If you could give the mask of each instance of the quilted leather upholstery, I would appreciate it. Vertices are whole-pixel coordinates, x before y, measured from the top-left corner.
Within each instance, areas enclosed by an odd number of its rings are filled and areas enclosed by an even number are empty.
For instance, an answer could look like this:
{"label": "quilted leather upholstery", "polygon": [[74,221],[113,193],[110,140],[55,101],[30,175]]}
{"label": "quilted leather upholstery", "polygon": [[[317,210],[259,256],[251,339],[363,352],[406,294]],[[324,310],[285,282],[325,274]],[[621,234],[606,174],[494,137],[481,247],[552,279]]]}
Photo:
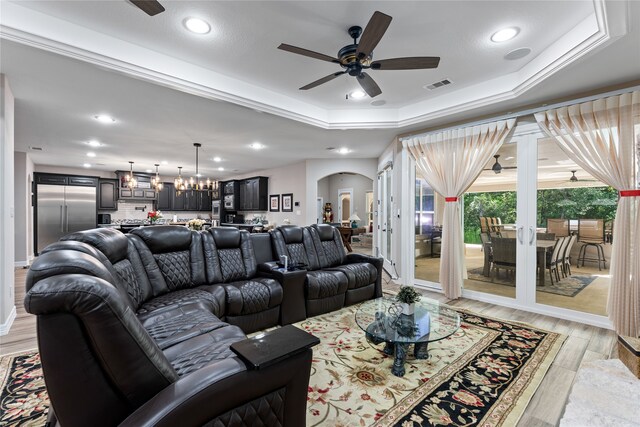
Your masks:
{"label": "quilted leather upholstery", "polygon": [[218,254],[220,261],[223,279],[225,282],[229,282],[246,278],[246,272],[241,250],[240,248],[233,248],[231,249],[218,249]]}
{"label": "quilted leather upholstery", "polygon": [[306,266],[309,265],[309,262],[304,245],[303,243],[291,243],[286,245],[287,249],[289,253],[290,261],[288,261],[292,264],[302,264]]}
{"label": "quilted leather upholstery", "polygon": [[209,304],[213,313],[217,313],[224,312],[220,305],[220,301],[210,292],[199,289],[184,289],[172,292],[154,298],[144,303],[137,312],[139,314],[144,314],[170,306],[194,302],[203,302]]}
{"label": "quilted leather upholstery", "polygon": [[174,290],[192,287],[189,250],[186,251],[175,252],[156,254],[153,255],[161,271],[170,290]]}
{"label": "quilted leather upholstery", "polygon": [[210,343],[206,346],[190,351],[184,353],[175,359],[171,361],[172,366],[180,377],[188,374],[218,360],[234,357],[236,356],[230,349],[230,345],[234,342],[236,342],[244,338],[231,338],[224,340]]}
{"label": "quilted leather upholstery", "polygon": [[377,278],[377,270],[371,263],[356,263],[352,264],[348,264],[334,267],[330,270],[341,271],[348,277],[348,289],[357,289],[366,286],[375,282]]}
{"label": "quilted leather upholstery", "polygon": [[338,271],[330,271],[320,270],[307,273],[307,299],[318,299],[330,297],[340,294],[344,294],[347,289],[347,279],[344,274]]}
{"label": "quilted leather upholstery", "polygon": [[327,260],[328,266],[334,266],[339,265],[342,261],[342,255],[338,248],[333,240],[329,241],[322,241],[321,244],[325,254]]}
{"label": "quilted leather upholstery", "polygon": [[211,313],[196,306],[192,309],[177,308],[170,310],[166,310],[156,315],[149,316],[143,321],[143,325],[149,334],[155,341],[158,346],[163,350],[171,346],[196,336],[213,331],[219,328],[228,326]]}
{"label": "quilted leather upholstery", "polygon": [[142,290],[138,282],[133,268],[131,262],[127,259],[120,261],[113,265],[114,268],[118,276],[126,287],[126,290],[134,303],[135,307],[139,307],[142,302],[143,298]]}
{"label": "quilted leather upholstery", "polygon": [[205,425],[205,427],[279,427],[283,426],[284,420],[284,405],[286,394],[285,388],[282,388],[231,410]]}

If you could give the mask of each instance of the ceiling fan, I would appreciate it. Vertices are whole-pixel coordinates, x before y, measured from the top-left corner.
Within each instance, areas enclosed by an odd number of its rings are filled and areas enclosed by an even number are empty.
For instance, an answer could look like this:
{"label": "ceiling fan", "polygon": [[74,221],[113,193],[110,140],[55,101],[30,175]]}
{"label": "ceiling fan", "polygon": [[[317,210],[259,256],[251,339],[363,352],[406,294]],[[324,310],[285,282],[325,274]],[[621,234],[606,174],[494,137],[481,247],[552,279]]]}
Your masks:
{"label": "ceiling fan", "polygon": [[591,179],[586,179],[582,178],[580,179],[575,175],[577,171],[578,170],[573,170],[571,171],[572,175],[569,179],[569,182],[575,183],[576,182],[596,182],[599,180]]}
{"label": "ceiling fan", "polygon": [[492,170],[495,174],[499,174],[501,173],[503,169],[517,169],[517,167],[515,166],[502,166],[499,162],[498,160],[500,156],[500,155],[495,154],[497,155],[492,156],[495,158],[495,162],[490,169],[483,169],[486,170]]}
{"label": "ceiling fan", "polygon": [[154,16],[166,10],[157,0],[128,0],[137,7],[150,16]]}
{"label": "ceiling fan", "polygon": [[441,57],[411,57],[387,59],[373,61],[373,52],[391,23],[392,17],[376,10],[364,30],[358,26],[349,27],[348,34],[353,40],[353,44],[345,46],[338,51],[337,57],[331,56],[283,43],[277,48],[282,50],[340,65],[344,70],[329,75],[300,88],[300,90],[308,90],[330,81],[341,75],[346,74],[355,77],[362,88],[371,98],[381,95],[382,91],[376,83],[364,70],[404,70],[437,68]]}

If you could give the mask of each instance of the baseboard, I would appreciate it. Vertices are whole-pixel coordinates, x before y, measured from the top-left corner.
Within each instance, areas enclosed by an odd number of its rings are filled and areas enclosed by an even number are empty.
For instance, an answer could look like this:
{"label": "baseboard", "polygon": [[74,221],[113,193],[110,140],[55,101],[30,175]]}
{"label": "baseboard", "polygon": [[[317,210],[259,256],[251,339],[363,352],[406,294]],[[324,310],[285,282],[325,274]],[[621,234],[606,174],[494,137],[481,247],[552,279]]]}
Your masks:
{"label": "baseboard", "polygon": [[16,306],[14,305],[6,321],[1,324],[0,325],[0,336],[7,335],[15,319],[17,314],[16,310]]}
{"label": "baseboard", "polygon": [[16,261],[14,264],[15,268],[18,268],[29,267],[30,263],[30,261]]}

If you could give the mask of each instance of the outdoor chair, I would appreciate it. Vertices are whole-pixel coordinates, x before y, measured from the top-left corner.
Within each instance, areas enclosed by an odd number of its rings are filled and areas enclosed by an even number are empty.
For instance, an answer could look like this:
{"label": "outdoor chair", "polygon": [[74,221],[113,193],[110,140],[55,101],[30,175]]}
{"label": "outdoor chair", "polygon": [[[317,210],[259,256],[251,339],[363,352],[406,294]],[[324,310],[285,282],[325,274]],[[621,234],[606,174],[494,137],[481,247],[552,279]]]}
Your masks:
{"label": "outdoor chair", "polygon": [[605,242],[611,244],[613,243],[613,233],[614,221],[616,220],[609,220],[604,223],[605,230]]}
{"label": "outdoor chair", "polygon": [[481,233],[486,233],[490,231],[489,228],[487,221],[487,217],[479,217],[480,223],[480,227]]}
{"label": "outdoor chair", "polygon": [[577,239],[577,235],[572,235],[567,245],[566,246],[564,251],[562,255],[562,267],[564,271],[567,276],[571,276],[571,263],[570,254],[573,247]]}
{"label": "outdoor chair", "polygon": [[559,238],[554,246],[552,252],[548,256],[546,263],[546,267],[549,272],[550,277],[552,286],[554,283],[554,274],[556,279],[556,283],[560,281],[560,275],[558,271],[558,266],[560,258],[560,254],[565,242],[569,237],[568,236]]}
{"label": "outdoor chair", "polygon": [[562,237],[570,235],[569,220],[567,219],[556,219],[548,218],[547,221],[547,233],[553,233],[557,237]]}
{"label": "outdoor chair", "polygon": [[[604,254],[603,245],[605,242],[604,223],[604,219],[578,219],[578,242],[583,243],[583,245],[580,250],[577,262],[579,268],[581,259],[583,268],[585,261],[592,261],[598,263],[598,269],[601,270],[601,261],[606,269],[606,259]],[[587,247],[592,247],[596,249],[596,257],[587,257]]]}
{"label": "outdoor chair", "polygon": [[506,270],[508,278],[510,271],[515,279],[516,265],[516,238],[510,238],[492,237],[491,242],[493,257],[493,267],[492,265],[493,275],[492,280],[498,276],[500,268]]}
{"label": "outdoor chair", "polygon": [[558,255],[556,261],[559,272],[563,277],[567,277],[566,270],[564,263],[564,255],[569,244],[571,240],[572,236],[560,237],[561,244],[559,248]]}
{"label": "outdoor chair", "polygon": [[482,248],[484,252],[484,258],[483,275],[489,277],[491,269],[491,265],[493,261],[493,250],[489,233],[480,233],[482,244]]}

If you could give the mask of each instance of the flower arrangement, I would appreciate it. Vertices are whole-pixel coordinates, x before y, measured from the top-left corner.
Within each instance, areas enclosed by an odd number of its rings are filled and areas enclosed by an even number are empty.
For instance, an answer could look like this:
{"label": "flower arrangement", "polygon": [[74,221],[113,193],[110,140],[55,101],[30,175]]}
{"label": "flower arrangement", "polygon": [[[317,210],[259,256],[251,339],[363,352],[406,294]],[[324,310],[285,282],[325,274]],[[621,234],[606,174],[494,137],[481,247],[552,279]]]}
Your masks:
{"label": "flower arrangement", "polygon": [[163,218],[161,211],[157,210],[159,211],[149,211],[147,215],[147,217],[152,224],[156,222],[158,220],[162,218]]}
{"label": "flower arrangement", "polygon": [[395,298],[398,302],[408,304],[412,304],[419,301],[421,298],[421,294],[416,291],[414,287],[410,286],[401,286],[399,292],[396,294]]}
{"label": "flower arrangement", "polygon": [[204,220],[195,218],[197,219],[192,219],[187,222],[187,227],[192,230],[197,230],[195,231],[201,230],[205,222]]}

